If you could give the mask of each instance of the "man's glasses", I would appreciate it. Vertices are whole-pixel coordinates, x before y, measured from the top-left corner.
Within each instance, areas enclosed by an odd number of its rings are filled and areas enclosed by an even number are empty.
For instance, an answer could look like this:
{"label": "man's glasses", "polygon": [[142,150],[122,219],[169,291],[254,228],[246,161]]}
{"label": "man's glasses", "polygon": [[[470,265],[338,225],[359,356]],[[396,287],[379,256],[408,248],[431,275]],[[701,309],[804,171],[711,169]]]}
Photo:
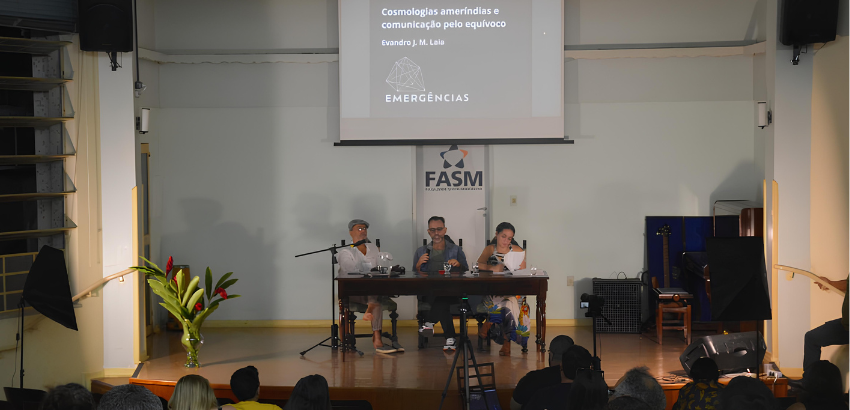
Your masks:
{"label": "man's glasses", "polygon": [[368,228],[362,227],[354,229],[359,232],[362,232],[367,231]]}
{"label": "man's glasses", "polygon": [[439,228],[430,228],[429,227],[428,232],[433,233],[437,233],[441,232],[445,230],[445,227],[441,227]]}

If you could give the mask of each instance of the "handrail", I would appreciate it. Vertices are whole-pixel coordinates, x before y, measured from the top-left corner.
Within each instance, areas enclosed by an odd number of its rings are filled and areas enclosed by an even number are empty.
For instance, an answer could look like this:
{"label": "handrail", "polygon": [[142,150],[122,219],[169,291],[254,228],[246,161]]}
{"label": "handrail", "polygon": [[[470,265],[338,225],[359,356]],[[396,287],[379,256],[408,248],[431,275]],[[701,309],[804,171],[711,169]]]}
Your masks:
{"label": "handrail", "polygon": [[827,289],[824,290],[832,291],[844,297],[845,293],[827,282],[824,282],[822,278],[815,274],[811,272],[804,270],[787,266],[777,264],[773,266],[776,269],[785,271],[789,272],[788,279],[791,280],[794,276],[794,274],[800,274],[806,276],[820,284]]}
{"label": "handrail", "polygon": [[[81,299],[91,296],[91,292],[110,281],[122,277],[136,271],[133,269],[127,269],[125,270],[102,278],[73,297],[72,298],[72,302],[76,302]],[[30,330],[38,324],[44,317],[43,315],[39,314],[39,315],[26,323],[24,331]],[[6,346],[0,347],[0,353],[17,349],[17,344],[11,344]]]}
{"label": "handrail", "polygon": [[126,270],[110,275],[99,280],[94,284],[90,286],[76,295],[72,298],[72,302],[75,302],[85,297],[90,296],[91,292],[110,281],[119,278],[136,271],[133,269],[126,269]]}

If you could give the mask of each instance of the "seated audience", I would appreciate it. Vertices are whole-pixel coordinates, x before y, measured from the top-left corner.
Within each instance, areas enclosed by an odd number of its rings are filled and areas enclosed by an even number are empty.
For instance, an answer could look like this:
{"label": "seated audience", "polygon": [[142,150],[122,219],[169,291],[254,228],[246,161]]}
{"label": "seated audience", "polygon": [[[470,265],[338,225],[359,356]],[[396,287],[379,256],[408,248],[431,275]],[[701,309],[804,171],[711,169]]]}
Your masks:
{"label": "seated audience", "polygon": [[258,403],[260,392],[260,384],[258,370],[253,366],[249,366],[236,370],[232,375],[230,381],[231,391],[240,402],[223,406],[221,410],[280,410],[280,407],[272,404],[268,404]]}
{"label": "seated audience", "polygon": [[583,346],[573,345],[563,354],[562,365],[561,383],[539,390],[523,409],[534,410],[543,410],[568,409],[567,404],[571,394],[571,390],[574,386],[574,380],[579,369],[591,369],[593,360],[591,355]]}
{"label": "seated audience", "polygon": [[564,408],[571,410],[604,410],[608,401],[608,387],[604,380],[604,374],[602,371],[590,369],[582,369],[577,371]]}
{"label": "seated audience", "polygon": [[49,391],[42,401],[40,407],[41,410],[95,410],[93,395],[84,387],[75,383],[69,383],[69,384],[57,386]]}
{"label": "seated audience", "polygon": [[723,387],[718,382],[719,374],[719,370],[714,360],[707,357],[703,357],[695,361],[691,369],[690,374],[692,381],[684,386],[679,392],[678,400],[673,407],[674,410],[706,410],[713,409],[717,406],[718,400],[718,396]]}
{"label": "seated audience", "polygon": [[837,366],[825,360],[820,360],[810,365],[806,372],[806,376],[803,380],[803,390],[798,397],[798,402],[789,407],[788,410],[836,410],[840,409],[844,410],[848,409],[848,405],[844,400],[844,390],[840,371]]}
{"label": "seated audience", "polygon": [[647,403],[640,399],[635,397],[625,396],[620,396],[612,399],[607,403],[606,410],[651,410],[651,407]]}
{"label": "seated audience", "polygon": [[176,384],[172,395],[168,403],[168,409],[173,410],[218,410],[218,404],[214,392],[207,379],[199,375],[190,374],[180,378]]}
{"label": "seated audience", "polygon": [[328,384],[325,378],[320,375],[310,375],[299,380],[295,386],[283,410],[331,410],[331,405],[328,388]]}
{"label": "seated audience", "polygon": [[666,398],[662,388],[655,378],[649,372],[649,368],[642,366],[629,370],[616,384],[612,398],[616,398],[626,396],[637,398],[648,404],[651,410],[664,410],[666,407]]}
{"label": "seated audience", "polygon": [[776,410],[778,407],[777,402],[773,394],[767,386],[761,381],[754,378],[743,376],[738,376],[731,380],[721,392],[719,396],[719,408],[723,410]]}
{"label": "seated audience", "polygon": [[514,390],[510,405],[512,410],[519,410],[532,399],[533,395],[541,389],[559,384],[563,380],[562,363],[563,355],[574,343],[573,339],[565,335],[558,335],[549,344],[549,366],[543,369],[531,371],[519,380]]}
{"label": "seated audience", "polygon": [[127,384],[114,387],[102,396],[98,406],[98,410],[163,410],[163,404],[159,397],[146,388],[141,386]]}

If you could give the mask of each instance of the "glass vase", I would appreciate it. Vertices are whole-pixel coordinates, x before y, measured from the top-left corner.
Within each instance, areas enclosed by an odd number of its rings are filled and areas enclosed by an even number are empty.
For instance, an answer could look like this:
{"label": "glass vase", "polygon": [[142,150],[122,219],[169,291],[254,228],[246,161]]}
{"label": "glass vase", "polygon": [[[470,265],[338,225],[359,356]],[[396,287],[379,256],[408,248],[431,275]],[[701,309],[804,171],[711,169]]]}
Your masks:
{"label": "glass vase", "polygon": [[199,330],[186,329],[181,339],[182,344],[187,353],[187,358],[184,366],[187,368],[197,368],[201,367],[198,358],[199,351],[204,342],[203,336]]}

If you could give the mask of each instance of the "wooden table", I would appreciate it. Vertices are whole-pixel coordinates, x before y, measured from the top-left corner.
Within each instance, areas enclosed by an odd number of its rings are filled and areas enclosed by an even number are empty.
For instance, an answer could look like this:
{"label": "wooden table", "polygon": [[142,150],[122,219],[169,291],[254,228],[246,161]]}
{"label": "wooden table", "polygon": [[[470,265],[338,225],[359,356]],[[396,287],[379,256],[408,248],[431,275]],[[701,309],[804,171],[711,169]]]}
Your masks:
{"label": "wooden table", "polygon": [[398,277],[364,277],[360,274],[340,275],[336,277],[338,291],[340,320],[340,337],[343,351],[348,350],[347,326],[342,325],[348,322],[348,298],[352,296],[391,296],[412,295],[435,296],[494,295],[536,295],[536,342],[538,352],[545,352],[546,322],[546,296],[548,288],[548,274],[541,274],[530,276],[515,276],[508,274],[485,272],[478,274],[453,272],[449,275],[434,273],[411,273]]}

